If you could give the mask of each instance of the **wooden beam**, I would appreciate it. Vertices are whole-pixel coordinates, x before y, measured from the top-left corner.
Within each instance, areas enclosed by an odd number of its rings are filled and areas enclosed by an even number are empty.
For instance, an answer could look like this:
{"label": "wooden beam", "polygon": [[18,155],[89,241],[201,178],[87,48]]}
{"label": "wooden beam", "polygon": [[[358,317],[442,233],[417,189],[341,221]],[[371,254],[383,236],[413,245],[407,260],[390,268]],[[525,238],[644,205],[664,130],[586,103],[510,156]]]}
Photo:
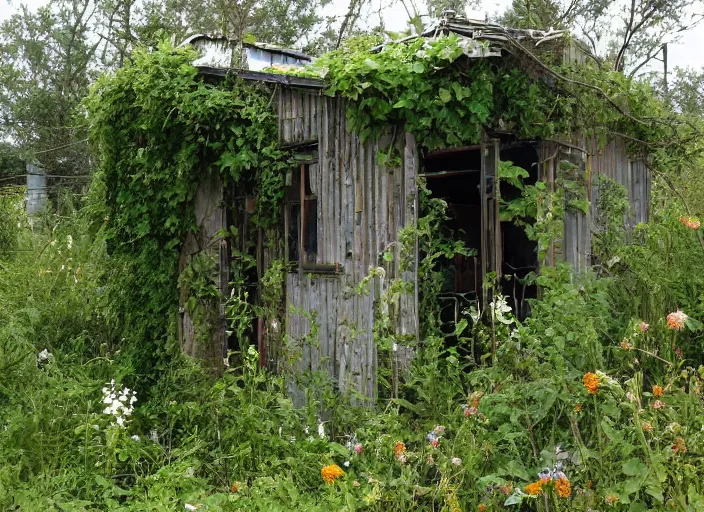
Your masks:
{"label": "wooden beam", "polygon": [[235,75],[245,80],[250,80],[285,85],[293,87],[316,89],[322,89],[325,84],[323,80],[314,78],[299,77],[290,75],[247,70],[236,68],[225,68],[206,66],[197,66],[198,74],[219,77],[226,77],[231,75]]}

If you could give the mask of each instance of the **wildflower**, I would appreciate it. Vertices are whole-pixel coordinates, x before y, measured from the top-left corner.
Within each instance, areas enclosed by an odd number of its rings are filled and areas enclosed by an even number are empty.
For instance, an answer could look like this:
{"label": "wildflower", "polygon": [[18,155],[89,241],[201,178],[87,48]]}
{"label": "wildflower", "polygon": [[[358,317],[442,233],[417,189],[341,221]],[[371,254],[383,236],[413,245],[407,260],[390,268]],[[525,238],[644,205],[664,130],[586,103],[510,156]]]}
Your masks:
{"label": "wildflower", "polygon": [[583,379],[583,383],[585,387],[590,394],[596,394],[600,385],[600,381],[598,376],[594,373],[589,372],[584,375]]}
{"label": "wildflower", "polygon": [[655,429],[654,428],[651,422],[643,422],[642,426],[642,430],[645,432],[651,432]]}
{"label": "wildflower", "polygon": [[634,348],[633,344],[628,341],[628,340],[624,338],[621,342],[620,345],[620,347],[624,350],[630,351]]}
{"label": "wildflower", "polygon": [[354,480],[352,485],[356,488],[360,487],[360,485],[359,481],[355,480]]}
{"label": "wildflower", "polygon": [[513,493],[513,486],[510,482],[499,487],[500,492],[507,496]]}
{"label": "wildflower", "polygon": [[480,512],[485,512],[487,510],[487,506],[484,504],[480,504],[477,509]]}
{"label": "wildflower", "polygon": [[321,469],[321,476],[324,481],[329,484],[333,484],[338,478],[344,475],[344,471],[336,464],[332,464],[326,466]]}
{"label": "wildflower", "polygon": [[629,402],[635,402],[637,398],[634,393],[629,391],[625,395]]}
{"label": "wildflower", "polygon": [[360,443],[358,443],[354,445],[354,450],[356,454],[361,455],[363,451],[363,445]]}
{"label": "wildflower", "polygon": [[428,465],[429,465],[433,466],[435,463],[435,461],[432,455],[428,454],[430,455],[427,455],[427,461]]}
{"label": "wildflower", "polygon": [[350,464],[350,461],[346,461],[342,464],[347,468],[349,468]]}
{"label": "wildflower", "polygon": [[689,217],[681,216],[679,219],[682,224],[691,229],[698,229],[701,227],[701,223],[698,218],[694,217]]}
{"label": "wildflower", "polygon": [[483,392],[473,392],[469,397],[470,402],[471,406],[478,410],[480,402],[480,401],[484,394]]}
{"label": "wildflower", "polygon": [[581,404],[577,404],[574,408],[574,412],[577,413],[581,412],[583,405]]}
{"label": "wildflower", "polygon": [[534,482],[530,484],[526,485],[525,490],[526,493],[530,495],[539,495],[542,491],[542,487],[544,483],[541,479],[541,481]]}
{"label": "wildflower", "polygon": [[318,434],[320,439],[324,439],[325,437],[325,431],[324,424],[323,422],[319,420],[318,425]]}
{"label": "wildflower", "polygon": [[456,466],[460,466],[462,463],[462,459],[457,457],[453,457],[451,460],[451,463]]}
{"label": "wildflower", "polygon": [[678,310],[667,315],[667,327],[672,330],[682,330],[688,317],[687,315],[680,310]]}
{"label": "wildflower", "polygon": [[468,417],[476,415],[478,411],[477,410],[475,407],[471,406],[469,407],[465,407],[464,410],[464,417]]}
{"label": "wildflower", "polygon": [[563,498],[568,498],[571,494],[571,486],[569,480],[565,477],[560,477],[555,483],[555,489],[558,495]]}
{"label": "wildflower", "polygon": [[437,435],[437,436],[441,436],[445,432],[446,428],[445,426],[439,425],[434,428],[433,433]]}
{"label": "wildflower", "polygon": [[406,447],[404,443],[399,441],[395,443],[394,448],[394,452],[397,459],[402,464],[406,462]]}
{"label": "wildflower", "polygon": [[439,445],[439,439],[435,439],[430,442],[432,448],[437,448]]}
{"label": "wildflower", "polygon": [[37,367],[41,369],[48,363],[53,362],[53,356],[47,349],[43,349],[37,356],[36,361]]}
{"label": "wildflower", "polygon": [[645,322],[642,321],[639,325],[640,330],[643,334],[645,332],[649,329],[649,324]]}
{"label": "wildflower", "polygon": [[137,400],[135,392],[126,387],[118,392],[115,387],[115,382],[113,378],[110,383],[110,388],[106,387],[102,388],[103,396],[103,403],[108,406],[103,410],[104,414],[111,416],[117,425],[124,426],[125,422],[125,417],[129,416],[133,412],[134,404]]}
{"label": "wildflower", "polygon": [[654,397],[658,398],[662,397],[664,392],[663,387],[658,385],[653,385],[652,388],[652,392]]}
{"label": "wildflower", "polygon": [[71,250],[73,245],[73,239],[71,235],[70,234],[66,236],[67,245],[67,249]]}
{"label": "wildflower", "polygon": [[197,511],[199,507],[198,506],[186,503],[185,505],[185,509],[189,511]]}
{"label": "wildflower", "polygon": [[137,435],[132,435],[131,438],[133,441],[138,442],[140,441],[140,437]]}
{"label": "wildflower", "polygon": [[687,452],[687,448],[684,440],[682,437],[678,437],[672,446],[672,450],[676,453],[685,453]]}
{"label": "wildflower", "polygon": [[618,502],[620,500],[619,499],[618,495],[612,494],[611,494],[605,497],[605,503],[608,505],[612,505]]}
{"label": "wildflower", "polygon": [[654,409],[661,409],[665,407],[665,404],[660,400],[656,400],[651,404]]}
{"label": "wildflower", "polygon": [[232,493],[236,493],[239,491],[240,487],[240,482],[234,482],[231,487],[230,489]]}

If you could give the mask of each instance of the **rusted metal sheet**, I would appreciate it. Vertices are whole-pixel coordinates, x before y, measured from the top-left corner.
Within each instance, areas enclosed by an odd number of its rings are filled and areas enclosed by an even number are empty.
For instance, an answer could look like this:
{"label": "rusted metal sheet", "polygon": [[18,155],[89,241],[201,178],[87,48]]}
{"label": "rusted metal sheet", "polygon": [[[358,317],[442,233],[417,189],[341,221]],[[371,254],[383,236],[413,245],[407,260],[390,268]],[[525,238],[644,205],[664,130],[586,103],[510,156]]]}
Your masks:
{"label": "rusted metal sheet", "polygon": [[[415,139],[407,134],[387,134],[377,141],[361,141],[357,135],[348,131],[343,99],[326,97],[313,104],[320,118],[313,117],[320,131],[308,132],[309,127],[299,130],[286,119],[282,119],[283,140],[297,139],[302,131],[308,138],[313,132],[318,138],[318,165],[310,168],[310,188],[317,198],[317,265],[339,264],[343,271],[335,276],[289,273],[286,282],[286,305],[288,313],[286,323],[288,338],[308,341],[299,347],[298,370],[326,371],[339,390],[369,397],[375,396],[377,385],[377,349],[373,336],[375,309],[394,278],[402,278],[414,283],[416,272],[413,260],[402,269],[400,263],[401,250],[397,242],[400,230],[416,223],[418,155]],[[417,293],[401,295],[397,303],[389,305],[399,336],[415,337],[418,329]],[[402,158],[392,167],[379,165],[379,152],[387,150],[392,143]],[[296,102],[304,100],[286,95],[279,105],[290,105],[281,112],[298,111]],[[289,390],[300,400],[302,392],[292,383]],[[385,250],[395,255],[390,263],[383,258]],[[375,276],[359,286],[372,272]]]}

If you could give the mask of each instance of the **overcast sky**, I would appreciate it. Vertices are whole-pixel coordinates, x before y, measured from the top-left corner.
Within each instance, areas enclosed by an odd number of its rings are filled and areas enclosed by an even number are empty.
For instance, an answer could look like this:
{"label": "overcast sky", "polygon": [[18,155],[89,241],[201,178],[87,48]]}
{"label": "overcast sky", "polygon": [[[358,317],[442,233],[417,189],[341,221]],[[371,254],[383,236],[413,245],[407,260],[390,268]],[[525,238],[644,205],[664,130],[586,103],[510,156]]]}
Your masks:
{"label": "overcast sky", "polygon": [[[669,44],[668,55],[670,69],[676,66],[700,68],[704,66],[704,24],[687,33],[678,44]],[[403,8],[397,2],[394,7],[385,9],[382,14],[387,30],[400,31],[405,29],[407,16]],[[16,0],[0,0],[0,22],[12,15],[16,8],[23,3],[34,8],[46,3],[46,0],[25,0],[24,2]],[[510,0],[492,0],[488,2],[482,2],[483,7],[467,14],[477,19],[483,19],[487,11],[490,13],[501,12],[510,4]],[[326,10],[326,14],[344,15],[349,0],[333,0],[332,4]],[[375,19],[370,19],[370,25],[378,25],[378,16],[374,16]],[[378,0],[382,2],[387,2],[390,0]],[[379,6],[378,2],[372,2]],[[660,66],[659,62],[654,64]]]}

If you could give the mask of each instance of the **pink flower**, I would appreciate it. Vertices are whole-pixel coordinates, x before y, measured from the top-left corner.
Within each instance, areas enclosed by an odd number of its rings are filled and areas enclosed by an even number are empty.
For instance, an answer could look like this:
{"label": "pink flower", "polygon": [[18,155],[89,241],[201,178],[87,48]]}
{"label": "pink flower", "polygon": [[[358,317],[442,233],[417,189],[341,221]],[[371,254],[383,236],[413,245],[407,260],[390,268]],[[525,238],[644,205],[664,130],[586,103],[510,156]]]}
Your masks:
{"label": "pink flower", "polygon": [[362,454],[363,450],[363,445],[360,443],[358,443],[354,445],[354,449],[355,453],[359,455]]}
{"label": "pink flower", "polygon": [[688,317],[687,315],[680,310],[670,313],[667,317],[667,325],[669,329],[676,330],[682,330]]}
{"label": "pink flower", "polygon": [[648,330],[649,326],[650,325],[644,322],[641,322],[639,327],[641,332],[645,332]]}
{"label": "pink flower", "polygon": [[661,409],[665,407],[665,404],[660,400],[654,400],[656,401],[652,402],[652,407],[655,409]]}

